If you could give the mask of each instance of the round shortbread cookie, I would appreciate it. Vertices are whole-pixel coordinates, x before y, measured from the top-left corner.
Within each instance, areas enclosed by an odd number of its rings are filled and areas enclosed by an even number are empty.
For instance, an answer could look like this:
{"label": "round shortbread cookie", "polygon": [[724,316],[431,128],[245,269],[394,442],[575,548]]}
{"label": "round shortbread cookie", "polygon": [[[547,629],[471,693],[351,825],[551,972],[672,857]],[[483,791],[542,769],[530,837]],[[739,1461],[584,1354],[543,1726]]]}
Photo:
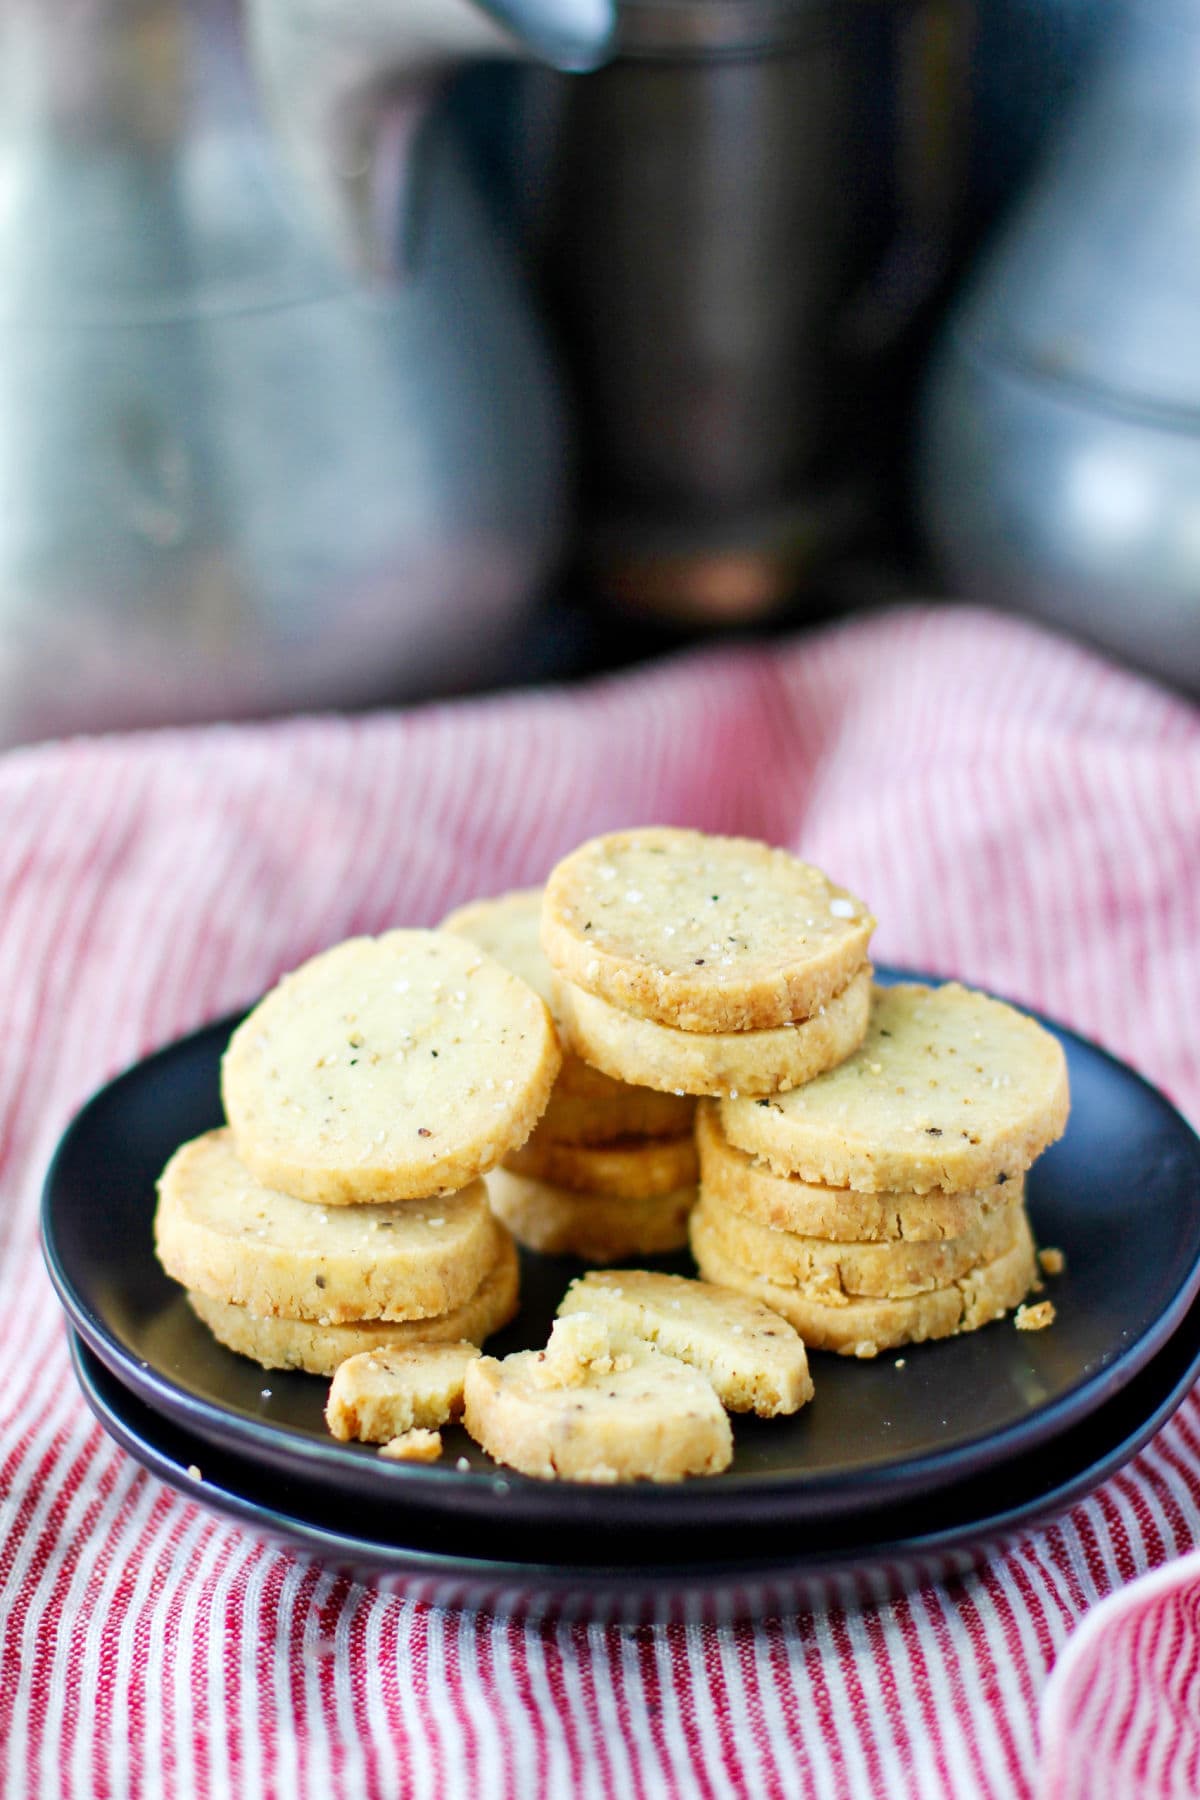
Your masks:
{"label": "round shortbread cookie", "polygon": [[[564,1143],[587,1145],[602,1144],[623,1138],[665,1138],[687,1134],[694,1126],[696,1102],[692,1096],[613,1081],[614,1098],[583,1097],[566,1091],[557,1083],[534,1135]],[[568,1050],[564,1052],[564,1069],[570,1062],[581,1068],[589,1067]],[[590,1072],[607,1083],[609,1078],[593,1068]]]}
{"label": "round shortbread cookie", "polygon": [[710,1383],[693,1368],[632,1339],[621,1343],[617,1357],[603,1357],[597,1370],[582,1368],[583,1379],[560,1386],[543,1383],[546,1352],[525,1351],[499,1361],[486,1356],[471,1364],[466,1372],[464,1423],[468,1432],[493,1458],[528,1475],[607,1484],[638,1479],[671,1483],[689,1475],[717,1473],[729,1465],[733,1451],[730,1422]]}
{"label": "round shortbread cookie", "polygon": [[544,1002],[522,981],[459,936],[429,931],[394,931],[377,938],[354,938],[312,959],[280,983],[234,1033],[222,1064],[222,1095],[239,1154],[261,1181],[301,1199],[336,1205],[420,1197],[463,1187],[524,1141],[545,1108],[560,1062],[557,1035]]}
{"label": "round shortbread cookie", "polygon": [[722,1101],[721,1124],[730,1142],[765,1161],[776,1173],[795,1174],[805,1181],[872,1192],[887,1190],[969,1192],[1023,1172],[1064,1129],[1069,1108],[1067,1068],[1061,1044],[1035,1021],[1008,1005],[954,983],[934,988],[912,983],[876,989],[865,1043],[838,1068],[792,1092],[767,1099]]}
{"label": "round shortbread cookie", "polygon": [[692,1250],[702,1274],[708,1279],[752,1295],[791,1322],[809,1347],[869,1358],[883,1350],[976,1329],[1016,1307],[1037,1281],[1037,1263],[1033,1241],[1024,1212],[1017,1212],[1014,1240],[1000,1256],[961,1276],[951,1285],[904,1299],[858,1299],[839,1306],[830,1306],[798,1289],[771,1283],[750,1273],[723,1253],[706,1221],[695,1219],[691,1236]]}
{"label": "round shortbread cookie", "polygon": [[919,1243],[902,1240],[860,1243],[832,1242],[816,1237],[802,1236],[760,1224],[702,1192],[697,1209],[712,1240],[724,1256],[775,1284],[798,1289],[827,1305],[840,1305],[857,1298],[906,1298],[947,1286],[979,1264],[993,1260],[1012,1241],[1013,1217],[1024,1205],[1019,1197],[979,1218],[958,1238]]}
{"label": "round shortbread cookie", "polygon": [[844,988],[821,1005],[811,1017],[789,1025],[754,1031],[704,1033],[684,1030],[630,1014],[568,982],[559,979],[555,985],[555,1012],[564,1041],[607,1073],[648,1088],[715,1097],[770,1094],[785,1091],[832,1069],[860,1045],[867,1030],[872,988],[870,967],[853,976]]}
{"label": "round shortbread cookie", "polygon": [[787,852],[750,839],[709,836],[689,829],[653,828],[616,833],[590,840],[557,865],[546,882],[541,939],[551,965],[563,979],[629,1013],[694,1032],[733,1032],[777,1027],[808,1017],[843,988],[864,962],[875,921],[860,901]]}
{"label": "round shortbread cookie", "polygon": [[505,1158],[504,1168],[574,1192],[626,1200],[651,1199],[686,1186],[695,1186],[698,1178],[698,1155],[693,1134],[660,1139],[630,1139],[608,1144],[589,1146],[556,1142],[537,1131],[522,1149]]}
{"label": "round shortbread cookie", "polygon": [[542,888],[523,890],[465,906],[448,915],[441,927],[468,938],[533,988],[549,1007],[559,1033],[563,1061],[539,1129],[548,1137],[571,1143],[601,1143],[628,1136],[670,1136],[691,1130],[695,1101],[683,1095],[633,1086],[590,1065],[568,1047],[554,996],[554,978],[539,939],[543,892]]}
{"label": "round shortbread cookie", "polygon": [[792,1325],[760,1303],[730,1289],[669,1274],[635,1270],[591,1272],[572,1282],[557,1311],[560,1318],[582,1313],[602,1317],[613,1331],[639,1338],[701,1370],[727,1410],[773,1416],[793,1413],[814,1396],[804,1345]]}
{"label": "round shortbread cookie", "polygon": [[165,1271],[184,1286],[260,1313],[335,1324],[365,1319],[402,1320],[436,1316],[459,1306],[476,1291],[497,1255],[496,1231],[482,1181],[437,1199],[324,1209],[264,1187],[238,1160],[230,1131],[220,1128],[190,1142],[175,1153],[160,1177],[154,1225],[156,1251]]}
{"label": "round shortbread cookie", "polygon": [[648,1199],[616,1199],[606,1195],[580,1193],[503,1169],[492,1171],[486,1179],[493,1213],[523,1245],[543,1253],[572,1255],[593,1263],[608,1264],[633,1256],[664,1254],[687,1244],[687,1220],[698,1194],[694,1184]]}
{"label": "round shortbread cookie", "polygon": [[[465,937],[527,984],[540,996],[556,1019],[551,968],[542,949],[540,935],[543,888],[523,889],[466,904],[447,915],[438,928]],[[555,1097],[570,1097],[582,1103],[592,1100],[620,1106],[626,1085],[589,1066],[563,1046],[563,1059],[555,1085]],[[613,1136],[640,1128],[633,1122],[607,1134]]]}
{"label": "round shortbread cookie", "polygon": [[703,1102],[697,1114],[696,1135],[701,1171],[701,1191],[741,1214],[773,1229],[839,1242],[906,1241],[917,1243],[960,1237],[985,1215],[1004,1206],[1014,1193],[1024,1195],[1024,1176],[973,1193],[949,1194],[936,1189],[925,1195],[892,1191],[870,1194],[807,1183],[794,1176],[776,1175],[768,1166],[729,1143],[721,1130],[718,1107]]}
{"label": "round shortbread cookie", "polygon": [[332,1376],[342,1361],[361,1353],[425,1342],[453,1342],[464,1340],[480,1344],[508,1323],[517,1312],[519,1289],[519,1263],[516,1249],[507,1233],[502,1234],[497,1260],[476,1293],[452,1312],[425,1320],[387,1323],[367,1321],[351,1324],[323,1326],[317,1323],[280,1317],[260,1317],[240,1307],[191,1290],[186,1297],[192,1309],[217,1340],[231,1350],[267,1367],[300,1370],[316,1375]]}

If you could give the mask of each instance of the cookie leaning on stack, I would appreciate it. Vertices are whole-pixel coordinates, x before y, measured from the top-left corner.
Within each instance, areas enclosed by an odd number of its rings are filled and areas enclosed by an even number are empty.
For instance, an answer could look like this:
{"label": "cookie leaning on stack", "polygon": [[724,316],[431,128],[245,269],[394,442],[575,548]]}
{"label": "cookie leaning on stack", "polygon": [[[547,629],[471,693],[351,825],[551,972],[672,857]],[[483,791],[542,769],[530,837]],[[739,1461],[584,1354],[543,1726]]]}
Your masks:
{"label": "cookie leaning on stack", "polygon": [[[511,1152],[487,1179],[493,1210],[521,1242],[541,1252],[573,1254],[593,1262],[609,1263],[635,1255],[651,1255],[682,1247],[687,1241],[687,1218],[695,1201],[698,1165],[693,1133],[694,1099],[614,1079],[567,1050],[545,1112],[525,1145]],[[550,969],[539,941],[543,890],[532,889],[474,903],[449,914],[441,928],[469,939],[531,986],[555,1010]]]}
{"label": "cookie leaning on stack", "polygon": [[1036,1156],[1063,1132],[1069,1104],[1065,1059],[1058,1041],[1014,1008],[951,983],[939,988],[905,984],[876,990],[866,1041],[841,1067],[788,1095],[726,1102],[700,1119],[701,1200],[691,1224],[692,1249],[705,1276],[753,1294],[791,1321],[809,1345],[867,1357],[897,1345],[974,1329],[1017,1305],[1038,1279],[1036,1257],[1024,1205],[1024,1174]]}
{"label": "cookie leaning on stack", "polygon": [[562,1058],[546,1007],[534,992],[477,948],[443,932],[413,930],[349,940],[315,957],[281,981],[234,1033],[222,1065],[222,1097],[240,1157],[260,1180],[294,1196],[326,1205],[426,1197],[465,1186],[525,1140],[544,1109]]}
{"label": "cookie leaning on stack", "polygon": [[195,1313],[225,1345],[264,1364],[327,1374],[355,1353],[424,1341],[481,1341],[515,1312],[519,1270],[510,1236],[491,1214],[480,1176],[525,1140],[545,1105],[561,1059],[545,1004],[522,982],[463,940],[436,932],[400,931],[338,945],[284,979],[235,1032],[223,1063],[222,1090],[230,1129],[211,1132],[178,1150],[161,1177],[154,1233],[160,1261],[186,1287]]}
{"label": "cookie leaning on stack", "polygon": [[593,838],[557,865],[546,884],[541,941],[554,972],[553,1005],[567,1043],[577,1054],[615,1078],[672,1093],[732,1097],[785,1092],[837,1065],[864,1038],[870,1002],[868,947],[875,921],[859,900],[789,853],[746,839],[715,837],[688,830],[654,828]]}

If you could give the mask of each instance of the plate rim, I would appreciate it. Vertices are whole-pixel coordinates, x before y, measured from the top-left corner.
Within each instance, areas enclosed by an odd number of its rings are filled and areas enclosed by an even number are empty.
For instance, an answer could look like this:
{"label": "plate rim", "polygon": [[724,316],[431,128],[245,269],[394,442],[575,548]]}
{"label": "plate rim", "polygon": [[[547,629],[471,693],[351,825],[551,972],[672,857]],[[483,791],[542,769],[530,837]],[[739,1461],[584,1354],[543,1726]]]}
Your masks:
{"label": "plate rim", "polygon": [[[1172,1418],[1200,1379],[1200,1328],[1186,1363],[1155,1403],[1094,1458],[1051,1487],[993,1514],[973,1515],[920,1534],[876,1539],[869,1528],[879,1513],[863,1514],[868,1530],[862,1540],[827,1551],[799,1544],[790,1560],[774,1555],[758,1559],[693,1558],[670,1564],[532,1562],[519,1558],[480,1558],[340,1532],[275,1505],[268,1507],[239,1490],[191,1476],[169,1453],[137,1431],[97,1393],[87,1358],[106,1374],[121,1394],[173,1429],[184,1429],[166,1415],[160,1414],[97,1357],[78,1333],[68,1329],[68,1348],[74,1375],[86,1402],[103,1429],[130,1456],[176,1492],[218,1514],[264,1534],[283,1539],[316,1560],[370,1566],[385,1574],[514,1585],[524,1582],[564,1590],[601,1594],[629,1581],[667,1582],[672,1589],[721,1578],[766,1581],[800,1576],[827,1578],[853,1574],[868,1559],[882,1564],[970,1554],[975,1560],[1045,1525],[1081,1501],[1131,1461]],[[1200,1327],[1199,1300],[1192,1307]],[[1152,1373],[1154,1358],[1140,1373]]]}
{"label": "plate rim", "polygon": [[[519,1484],[533,1510],[547,1519],[569,1507],[571,1519],[622,1516],[625,1522],[704,1524],[714,1503],[731,1525],[746,1524],[775,1509],[781,1499],[812,1501],[795,1512],[798,1524],[859,1509],[865,1500],[878,1506],[954,1477],[965,1469],[1001,1465],[1014,1455],[1038,1449],[1115,1397],[1170,1340],[1200,1293],[1200,1232],[1189,1275],[1148,1329],[1107,1363],[1048,1404],[1006,1426],[900,1462],[847,1473],[725,1475],[718,1490],[705,1482],[660,1488],[641,1483],[595,1491],[584,1484],[553,1483],[554,1502],[542,1506],[535,1496],[549,1493],[548,1485],[508,1469],[458,1471],[455,1467],[388,1465],[385,1478],[397,1501],[460,1505],[465,1515],[481,1506],[498,1474],[511,1485]],[[231,1435],[273,1466],[302,1467],[333,1485],[338,1471],[351,1482],[356,1467],[378,1469],[340,1446],[231,1409],[188,1390],[119,1341],[104,1318],[79,1291],[61,1256],[55,1233],[54,1198],[58,1170],[95,1113],[129,1083],[141,1081],[162,1060],[194,1054],[203,1040],[228,1035],[246,1012],[240,1008],[201,1025],[134,1060],[94,1091],[68,1121],[50,1160],[42,1190],[40,1224],[43,1257],[56,1292],[73,1327],[114,1376],[186,1429],[219,1445]],[[1152,1102],[1173,1119],[1192,1146],[1200,1167],[1200,1136],[1166,1094],[1111,1051],[1041,1013],[1023,1008],[1061,1040],[1073,1042],[1143,1090]],[[935,983],[956,979],[883,966],[875,972],[882,981],[917,980]]]}

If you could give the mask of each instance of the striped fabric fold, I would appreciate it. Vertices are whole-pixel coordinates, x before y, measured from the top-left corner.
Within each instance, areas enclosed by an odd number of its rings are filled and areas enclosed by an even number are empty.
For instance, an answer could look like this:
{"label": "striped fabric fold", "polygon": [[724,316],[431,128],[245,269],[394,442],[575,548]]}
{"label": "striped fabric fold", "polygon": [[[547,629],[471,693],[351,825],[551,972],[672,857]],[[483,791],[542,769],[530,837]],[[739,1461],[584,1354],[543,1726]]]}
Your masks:
{"label": "striped fabric fold", "polygon": [[1200,1794],[1200,1553],[1192,1552],[1122,1588],[1093,1609],[1070,1639],[1045,1689],[1039,1730],[1044,1747],[1038,1800],[1155,1800],[1164,1795],[1184,1797]]}
{"label": "striped fabric fold", "polygon": [[[1200,1407],[1194,1394],[1136,1462],[1070,1513],[969,1577],[885,1604],[741,1623],[603,1624],[570,1607],[508,1618],[441,1610],[410,1594],[371,1590],[260,1541],[165,1489],[102,1435],[69,1375],[63,1322],[38,1258],[38,1188],[58,1134],[88,1091],[143,1052],[251,998],[316,949],[355,932],[432,922],[469,897],[532,882],[586,835],[649,820],[745,833],[796,847],[873,903],[879,958],[953,974],[1041,1008],[1125,1056],[1195,1116],[1200,1109],[1200,722],[1190,706],[1031,626],[976,611],[913,608],[765,648],[703,652],[579,689],[520,694],[411,712],[70,742],[0,759],[0,1768],[4,1796],[329,1797],[586,1796],[1066,1796],[1196,1792],[1195,1587],[1121,1621],[1119,1682],[1103,1640],[1076,1640],[1044,1721],[1044,1769],[1035,1726],[1047,1674],[1073,1630],[1101,1597],[1200,1542]],[[1142,1788],[1079,1784],[1083,1740],[1110,1774],[1135,1755]]]}

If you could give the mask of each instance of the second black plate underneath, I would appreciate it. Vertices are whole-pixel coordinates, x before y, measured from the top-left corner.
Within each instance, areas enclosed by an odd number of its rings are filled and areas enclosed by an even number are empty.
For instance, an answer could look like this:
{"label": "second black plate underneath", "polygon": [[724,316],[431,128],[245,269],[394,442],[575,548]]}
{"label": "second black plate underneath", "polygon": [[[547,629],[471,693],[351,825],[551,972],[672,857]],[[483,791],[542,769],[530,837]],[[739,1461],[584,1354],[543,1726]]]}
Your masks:
{"label": "second black plate underneath", "polygon": [[1133,1456],[1179,1405],[1200,1370],[1200,1301],[1168,1343],[1117,1395],[1057,1438],[1050,1455],[1012,1460],[1007,1467],[949,1485],[926,1497],[860,1515],[846,1513],[803,1532],[765,1526],[746,1540],[716,1528],[688,1533],[683,1551],[667,1533],[636,1533],[607,1544],[607,1560],[593,1532],[505,1527],[502,1506],[493,1521],[464,1521],[368,1503],[349,1508],[324,1485],[266,1475],[254,1461],[204,1444],[140,1401],[75,1338],[72,1355],[84,1395],[107,1430],[142,1463],[167,1482],[258,1535],[365,1580],[438,1604],[510,1611],[569,1602],[573,1618],[724,1618],[881,1600],[920,1585],[953,1579],[1082,1498]]}

